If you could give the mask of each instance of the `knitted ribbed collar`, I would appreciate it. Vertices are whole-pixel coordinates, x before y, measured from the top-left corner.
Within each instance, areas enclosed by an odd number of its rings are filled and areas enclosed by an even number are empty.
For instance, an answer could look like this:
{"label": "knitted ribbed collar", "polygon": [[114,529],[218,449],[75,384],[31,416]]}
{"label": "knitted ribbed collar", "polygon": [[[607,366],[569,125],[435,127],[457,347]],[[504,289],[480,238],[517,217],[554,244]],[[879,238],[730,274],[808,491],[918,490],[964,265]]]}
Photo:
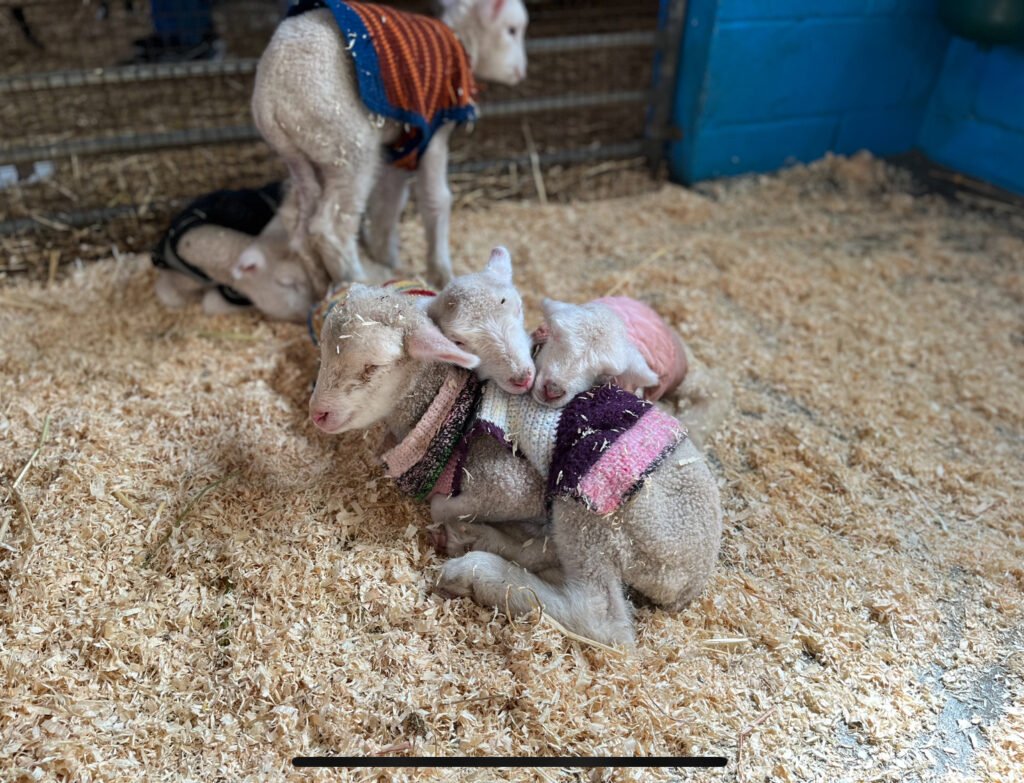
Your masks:
{"label": "knitted ribbed collar", "polygon": [[401,490],[421,500],[429,496],[440,478],[475,415],[479,402],[482,384],[473,373],[458,367],[450,367],[438,392],[423,415],[399,444],[386,452],[382,458],[387,467],[387,475],[395,480]]}

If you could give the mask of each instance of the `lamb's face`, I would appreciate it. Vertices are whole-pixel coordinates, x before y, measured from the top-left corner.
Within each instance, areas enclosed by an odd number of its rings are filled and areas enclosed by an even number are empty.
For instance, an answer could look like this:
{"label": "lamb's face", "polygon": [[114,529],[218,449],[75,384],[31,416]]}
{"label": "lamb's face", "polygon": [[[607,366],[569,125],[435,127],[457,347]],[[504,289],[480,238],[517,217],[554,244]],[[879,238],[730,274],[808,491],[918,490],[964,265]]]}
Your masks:
{"label": "lamb's face", "polygon": [[546,324],[535,332],[534,339],[540,346],[535,359],[538,373],[532,393],[537,402],[553,407],[562,407],[578,394],[588,390],[595,385],[615,379],[635,364],[646,369],[646,364],[630,341],[622,321],[604,305],[595,302],[577,305],[546,299],[542,303]]}
{"label": "lamb's face", "polygon": [[597,314],[584,307],[544,300],[545,325],[534,334],[540,345],[536,358],[537,375],[533,389],[533,397],[539,403],[553,407],[562,407],[578,394],[588,390],[596,383],[604,379],[606,372],[604,350],[609,338],[608,331]]}
{"label": "lamb's face", "polygon": [[311,419],[318,428],[329,435],[368,427],[390,414],[398,395],[403,392],[411,371],[411,363],[405,350],[403,328],[378,308],[366,307],[367,302],[352,301],[360,295],[354,291],[347,303],[332,310],[324,322],[321,338],[321,363],[315,387],[309,405]]}
{"label": "lamb's face", "polygon": [[528,14],[521,0],[477,0],[471,12],[477,14],[479,25],[476,29],[479,39],[476,43],[477,60],[474,65],[474,72],[480,79],[513,86],[526,78],[527,60],[525,49],[525,35],[528,22]]}
{"label": "lamb's face", "polygon": [[531,342],[525,327],[521,297],[512,282],[511,258],[505,248],[495,248],[484,271],[456,277],[429,305],[429,314],[443,334],[463,350],[478,357],[477,375],[484,380],[492,380],[508,393],[515,395],[527,393],[533,382],[535,368],[531,353]]}
{"label": "lamb's face", "polygon": [[532,394],[537,402],[554,407],[562,407],[578,394],[597,384],[613,381],[623,388],[631,391],[657,385],[659,378],[648,365],[641,352],[632,342],[625,324],[611,309],[599,302],[576,305],[545,299],[542,304],[546,324],[535,333],[535,340],[540,346],[536,359],[537,376]]}
{"label": "lamb's face", "polygon": [[299,322],[304,322],[315,299],[312,286],[304,269],[298,261],[288,258],[286,250],[257,240],[242,252],[232,270],[234,287],[252,301],[263,314],[272,319]]}
{"label": "lamb's face", "polygon": [[431,307],[431,312],[441,331],[459,347],[480,359],[476,372],[481,379],[491,379],[505,391],[514,395],[527,393],[533,384],[534,366],[530,350],[530,340],[525,328],[521,300],[517,291],[511,286],[499,286],[468,291],[457,283],[445,290]]}
{"label": "lamb's face", "polygon": [[427,315],[418,297],[399,294],[389,289],[353,284],[344,303],[335,307],[326,317],[321,333],[321,364],[314,392],[310,400],[310,416],[316,426],[329,435],[366,428],[388,416],[413,386],[425,363],[446,363],[473,370],[479,362],[476,357],[462,350],[445,337]]}
{"label": "lamb's face", "polygon": [[296,322],[304,322],[315,299],[311,284],[301,264],[287,260],[274,265],[268,270],[264,280],[253,286],[251,291],[245,292],[259,310],[272,319]]}

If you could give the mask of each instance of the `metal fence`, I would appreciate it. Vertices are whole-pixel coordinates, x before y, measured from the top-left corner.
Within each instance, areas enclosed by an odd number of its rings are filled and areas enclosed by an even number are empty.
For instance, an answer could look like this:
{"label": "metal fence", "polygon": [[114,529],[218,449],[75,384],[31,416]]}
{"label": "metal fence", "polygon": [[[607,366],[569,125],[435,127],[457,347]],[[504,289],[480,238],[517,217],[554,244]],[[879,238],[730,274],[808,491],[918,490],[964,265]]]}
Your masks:
{"label": "metal fence", "polygon": [[[253,128],[249,105],[256,62],[284,9],[278,0],[187,0],[0,0],[0,275],[46,270],[71,260],[148,247],[163,228],[169,215],[192,197],[217,188],[252,186],[283,176],[283,168]],[[492,198],[568,199],[627,193],[650,187],[662,155],[684,3],[680,0],[528,0],[530,77],[516,88],[487,85],[480,99],[480,127],[454,135],[450,169],[456,198],[465,204]],[[179,12],[191,4],[203,13],[184,41],[153,38],[169,5]],[[392,3],[408,10],[431,12],[426,2]]]}

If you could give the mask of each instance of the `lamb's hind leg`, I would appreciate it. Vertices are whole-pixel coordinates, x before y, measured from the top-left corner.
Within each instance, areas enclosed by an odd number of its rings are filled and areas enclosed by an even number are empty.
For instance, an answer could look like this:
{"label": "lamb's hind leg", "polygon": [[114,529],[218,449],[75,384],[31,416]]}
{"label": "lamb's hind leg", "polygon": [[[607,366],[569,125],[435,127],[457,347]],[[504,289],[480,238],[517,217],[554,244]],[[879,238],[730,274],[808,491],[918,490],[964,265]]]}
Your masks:
{"label": "lamb's hind leg", "polygon": [[407,171],[389,165],[385,165],[380,168],[378,179],[371,194],[363,226],[364,240],[371,256],[376,262],[392,269],[398,268],[400,259],[398,226],[400,218],[408,199],[410,175]]}
{"label": "lamb's hind leg", "polygon": [[364,281],[366,276],[359,257],[358,244],[359,228],[380,162],[380,152],[375,140],[369,138],[361,144],[351,144],[335,164],[319,166],[323,181],[322,197],[310,225],[310,230],[318,244],[320,256],[333,281]]}
{"label": "lamb's hind leg", "polygon": [[[322,189],[315,167],[303,153],[294,148],[283,133],[278,133],[275,137],[276,147],[284,159],[289,175],[289,188],[285,198],[287,203],[279,209],[280,221],[276,217],[265,229],[270,240],[283,239],[287,234],[288,246],[297,256],[318,295],[323,295],[329,286],[330,280],[310,240],[310,226],[317,204],[321,200]],[[287,221],[283,216],[285,212],[289,216]]]}

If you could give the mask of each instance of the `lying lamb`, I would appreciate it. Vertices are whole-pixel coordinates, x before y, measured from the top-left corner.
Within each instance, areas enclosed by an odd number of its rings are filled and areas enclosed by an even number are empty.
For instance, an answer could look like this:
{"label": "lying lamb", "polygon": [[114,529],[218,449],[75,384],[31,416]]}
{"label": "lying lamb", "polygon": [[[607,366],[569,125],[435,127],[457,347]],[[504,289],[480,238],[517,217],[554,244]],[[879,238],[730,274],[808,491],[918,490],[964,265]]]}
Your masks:
{"label": "lying lamb", "polygon": [[537,376],[532,393],[537,402],[559,408],[596,384],[610,381],[632,393],[641,389],[646,400],[655,401],[678,389],[678,397],[686,403],[684,418],[693,439],[701,446],[708,435],[719,426],[730,404],[731,388],[727,381],[712,373],[692,355],[677,333],[650,306],[629,297],[605,297],[579,306],[545,298],[542,303],[545,321],[532,335],[539,348],[535,357]]}
{"label": "lying lamb", "polygon": [[168,307],[179,307],[201,297],[204,310],[209,313],[224,313],[254,306],[269,318],[302,322],[315,299],[310,282],[301,264],[290,257],[280,182],[254,190],[223,190],[208,194],[190,203],[172,222],[171,226],[152,253],[152,262],[159,270],[156,285],[156,296]]}
{"label": "lying lamb", "polygon": [[523,394],[529,391],[533,383],[534,371],[530,339],[525,329],[521,297],[513,283],[511,258],[505,247],[496,247],[492,251],[488,262],[483,270],[454,278],[428,306],[427,312],[443,333],[457,346],[478,357],[481,363],[475,369],[480,380],[492,380],[510,394]]}
{"label": "lying lamb", "polygon": [[[505,84],[517,84],[526,74],[524,38],[528,18],[522,0],[448,0],[442,21],[367,3],[346,4],[340,0],[302,0],[279,26],[258,65],[252,106],[255,122],[264,138],[283,157],[297,191],[298,211],[292,246],[306,260],[317,256],[335,282],[365,279],[357,244],[360,222],[373,190],[365,231],[371,255],[392,266],[397,262],[397,222],[406,199],[410,175],[417,170],[415,190],[426,231],[428,250],[427,264],[429,281],[442,286],[451,278],[448,235],[451,196],[447,181],[448,139],[454,125],[474,120],[475,77]],[[386,151],[392,165],[381,168],[382,151]]]}
{"label": "lying lamb", "polygon": [[[532,334],[539,353],[530,359],[530,341],[524,325],[520,295],[513,284],[512,259],[504,247],[496,247],[483,271],[456,277],[428,307],[428,313],[445,336],[481,360],[476,371],[481,380],[492,379],[511,395],[523,393],[532,387],[536,401],[559,408],[581,392],[610,379],[628,391],[644,390],[646,399],[653,401],[678,390],[690,436],[700,447],[721,423],[731,403],[731,385],[696,359],[675,331],[650,306],[629,297],[608,297],[580,306],[544,299],[545,323]],[[549,341],[553,323],[556,337]]]}
{"label": "lying lamb", "polygon": [[[529,395],[509,396],[494,384],[481,383],[469,372],[479,361],[446,338],[412,297],[354,284],[346,300],[327,316],[321,338],[321,367],[310,403],[311,417],[320,429],[330,434],[366,428],[383,419],[400,444],[383,455],[389,472],[405,492],[424,499],[434,493],[487,495],[512,518],[527,519],[549,506],[553,546],[518,541],[489,525],[469,525],[478,535],[472,551],[445,564],[437,583],[443,593],[472,596],[481,605],[504,609],[515,616],[530,613],[539,601],[547,613],[571,631],[603,643],[632,645],[634,636],[630,607],[624,596],[624,584],[671,608],[682,607],[701,591],[717,560],[721,530],[721,511],[716,480],[677,421],[625,391],[609,386],[580,395],[562,410],[538,405]],[[533,483],[526,487],[516,484],[524,463],[532,467]],[[530,499],[521,512],[514,504]]]}

